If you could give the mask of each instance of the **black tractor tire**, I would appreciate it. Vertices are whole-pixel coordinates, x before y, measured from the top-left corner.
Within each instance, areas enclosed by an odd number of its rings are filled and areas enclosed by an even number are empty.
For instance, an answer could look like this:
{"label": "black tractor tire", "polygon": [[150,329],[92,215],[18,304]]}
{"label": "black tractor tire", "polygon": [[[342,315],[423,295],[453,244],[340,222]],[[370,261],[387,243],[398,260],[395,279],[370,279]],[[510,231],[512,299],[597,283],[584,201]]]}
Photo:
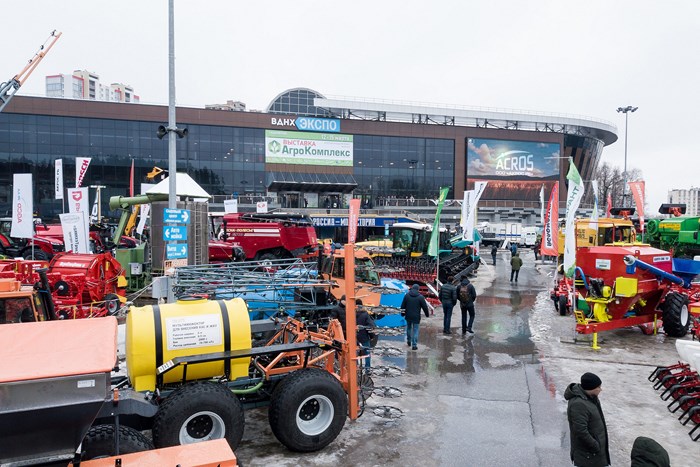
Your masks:
{"label": "black tractor tire", "polygon": [[114,294],[107,294],[104,298],[104,305],[108,315],[113,315],[121,308],[121,303],[118,295]]}
{"label": "black tractor tire", "polygon": [[558,309],[560,316],[566,316],[569,312],[569,307],[567,303],[567,298],[565,295],[562,295],[558,296]]}
{"label": "black tractor tire", "polygon": [[690,321],[690,317],[688,307],[688,299],[686,295],[676,292],[670,292],[666,297],[662,308],[663,312],[662,316],[664,332],[669,336],[678,338],[683,337],[687,334]]}
{"label": "black tractor tire", "polygon": [[[38,248],[34,248],[34,260],[45,261],[50,261],[50,256],[46,252]],[[23,258],[28,260],[32,260],[32,249],[30,248],[23,252]]]}
{"label": "black tractor tire", "polygon": [[193,443],[215,439],[225,438],[234,451],[238,446],[244,433],[244,414],[241,402],[233,393],[222,384],[210,382],[192,382],[178,389],[166,398],[160,406],[154,420],[152,433],[155,446],[159,448]]}
{"label": "black tractor tire", "polygon": [[327,371],[315,368],[307,368],[293,372],[282,380],[273,391],[268,412],[270,426],[277,439],[290,450],[300,452],[313,452],[322,449],[332,442],[341,431],[345,423],[348,407],[347,397],[339,381]]}
{"label": "black tractor tire", "polygon": [[120,425],[119,430],[119,454],[115,450],[115,425],[96,425],[89,430],[84,439],[82,445],[82,460],[87,460],[110,457],[120,454],[128,454],[146,451],[154,449],[154,447],[150,440],[140,432],[128,426]]}

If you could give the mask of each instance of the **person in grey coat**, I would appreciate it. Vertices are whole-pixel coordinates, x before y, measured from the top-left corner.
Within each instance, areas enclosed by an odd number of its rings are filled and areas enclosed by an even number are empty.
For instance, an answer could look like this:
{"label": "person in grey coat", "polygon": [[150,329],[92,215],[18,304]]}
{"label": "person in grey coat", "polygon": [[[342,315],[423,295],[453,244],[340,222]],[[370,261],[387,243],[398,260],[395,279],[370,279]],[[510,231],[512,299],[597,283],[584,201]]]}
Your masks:
{"label": "person in grey coat", "polygon": [[450,328],[453,309],[458,300],[457,293],[457,289],[454,284],[454,276],[449,276],[447,282],[441,286],[439,294],[439,299],[442,305],[443,313],[444,317],[443,322],[443,334],[451,334]]}
{"label": "person in grey coat", "polygon": [[581,376],[581,384],[571,383],[565,391],[564,398],[568,401],[567,414],[570,429],[571,443],[571,460],[576,467],[605,467],[610,465],[610,459],[607,428],[598,396],[602,389],[602,382],[598,376],[592,373],[586,373]]}
{"label": "person in grey coat", "polygon": [[404,297],[402,301],[401,307],[407,323],[406,328],[407,344],[412,347],[412,350],[417,350],[417,343],[419,335],[419,328],[421,317],[421,309],[427,318],[429,317],[429,308],[425,299],[420,293],[418,284],[414,284],[409,291]]}

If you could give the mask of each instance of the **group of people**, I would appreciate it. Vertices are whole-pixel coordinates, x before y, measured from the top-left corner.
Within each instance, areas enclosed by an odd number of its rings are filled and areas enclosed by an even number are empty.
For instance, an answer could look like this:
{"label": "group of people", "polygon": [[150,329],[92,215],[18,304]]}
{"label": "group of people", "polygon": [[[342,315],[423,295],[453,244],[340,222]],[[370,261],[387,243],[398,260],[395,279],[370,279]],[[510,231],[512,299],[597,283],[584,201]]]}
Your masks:
{"label": "group of people", "polygon": [[[466,277],[456,286],[454,276],[449,276],[447,281],[440,289],[439,296],[443,309],[444,318],[443,323],[443,334],[451,334],[451,319],[454,306],[459,302],[462,316],[461,322],[462,334],[474,334],[472,328],[475,316],[475,310],[474,303],[477,297],[477,291]],[[418,284],[414,284],[404,297],[401,305],[402,313],[406,321],[406,343],[413,350],[417,350],[420,324],[422,313],[427,319],[431,314],[425,297],[421,294]]]}
{"label": "group of people", "polygon": [[[579,383],[570,383],[565,391],[564,397],[568,404],[567,409],[567,416],[570,432],[571,441],[570,456],[573,465],[579,467],[606,467],[611,465],[608,432],[599,397],[602,390],[602,380],[595,374],[588,372],[582,375]],[[635,439],[631,453],[631,467],[670,467],[670,459],[667,451],[657,442],[651,438],[640,436]]]}
{"label": "group of people", "polygon": [[[360,360],[360,364],[368,368],[371,366],[371,356],[370,352],[371,344],[371,329],[376,328],[376,324],[364,307],[361,299],[356,299],[356,312],[357,342],[360,347],[359,355],[366,357]],[[344,334],[346,333],[346,306],[347,302],[345,294],[339,300],[337,305],[331,312],[329,316],[332,319],[336,319],[339,321]]]}

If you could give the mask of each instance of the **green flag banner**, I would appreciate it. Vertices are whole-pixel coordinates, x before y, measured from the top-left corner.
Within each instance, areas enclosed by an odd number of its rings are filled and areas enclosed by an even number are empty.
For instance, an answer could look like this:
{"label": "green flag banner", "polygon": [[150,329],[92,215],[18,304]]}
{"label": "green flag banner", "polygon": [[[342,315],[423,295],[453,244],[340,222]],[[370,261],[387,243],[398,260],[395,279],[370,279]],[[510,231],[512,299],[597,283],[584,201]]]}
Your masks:
{"label": "green flag banner", "polygon": [[439,248],[439,236],[440,216],[443,205],[449,191],[449,187],[442,187],[440,190],[440,194],[439,196],[435,219],[428,249],[428,255],[436,257],[438,256]]}
{"label": "green flag banner", "polygon": [[573,277],[574,275],[576,256],[576,238],[575,223],[576,225],[575,215],[584,193],[584,185],[579,173],[572,159],[570,158],[570,164],[567,176],[568,182],[568,188],[566,208],[565,245],[564,262],[564,271],[567,277]]}

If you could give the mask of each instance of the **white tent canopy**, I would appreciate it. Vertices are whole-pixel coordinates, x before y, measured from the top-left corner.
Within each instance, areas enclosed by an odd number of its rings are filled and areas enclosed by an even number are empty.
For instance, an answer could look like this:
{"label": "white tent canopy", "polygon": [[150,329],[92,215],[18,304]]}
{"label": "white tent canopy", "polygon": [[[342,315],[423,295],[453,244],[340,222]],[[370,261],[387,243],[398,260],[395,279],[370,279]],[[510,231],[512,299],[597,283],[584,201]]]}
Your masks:
{"label": "white tent canopy", "polygon": [[[186,173],[176,173],[176,186],[177,196],[180,196],[194,198],[212,198],[209,194]],[[167,177],[160,182],[146,191],[146,194],[169,194],[169,177]]]}

